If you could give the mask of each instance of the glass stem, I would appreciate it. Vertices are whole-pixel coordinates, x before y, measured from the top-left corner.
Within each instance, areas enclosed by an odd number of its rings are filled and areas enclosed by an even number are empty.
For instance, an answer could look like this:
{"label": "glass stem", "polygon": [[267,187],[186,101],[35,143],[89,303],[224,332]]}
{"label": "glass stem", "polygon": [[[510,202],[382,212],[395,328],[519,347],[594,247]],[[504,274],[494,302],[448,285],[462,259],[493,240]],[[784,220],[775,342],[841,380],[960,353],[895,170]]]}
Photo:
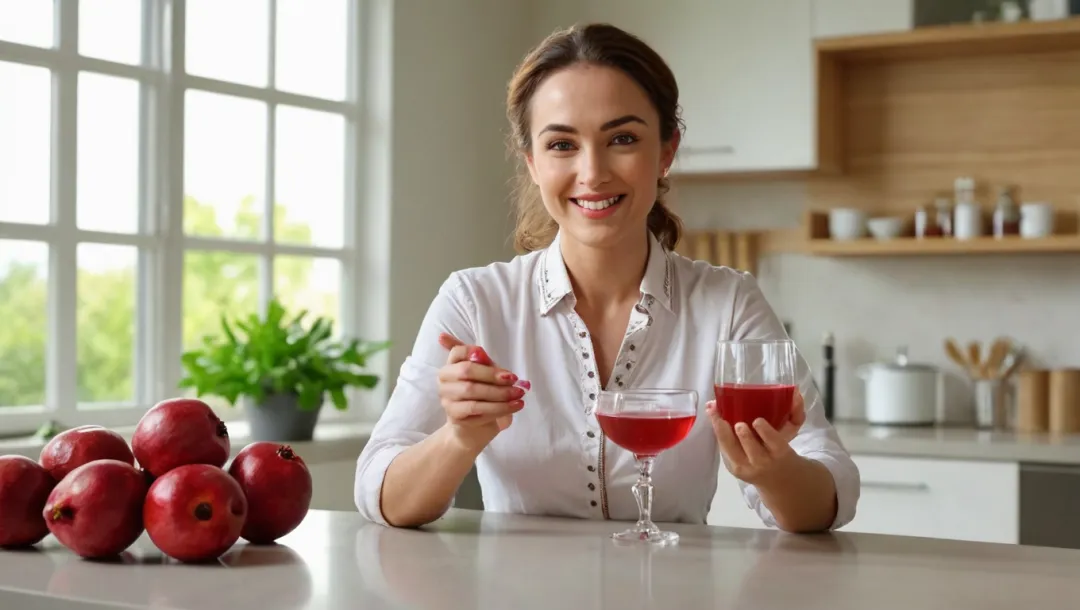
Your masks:
{"label": "glass stem", "polygon": [[644,530],[653,530],[657,528],[651,521],[651,509],[653,494],[653,488],[651,478],[654,456],[638,456],[639,477],[632,490],[639,509],[639,519],[637,523],[638,528]]}

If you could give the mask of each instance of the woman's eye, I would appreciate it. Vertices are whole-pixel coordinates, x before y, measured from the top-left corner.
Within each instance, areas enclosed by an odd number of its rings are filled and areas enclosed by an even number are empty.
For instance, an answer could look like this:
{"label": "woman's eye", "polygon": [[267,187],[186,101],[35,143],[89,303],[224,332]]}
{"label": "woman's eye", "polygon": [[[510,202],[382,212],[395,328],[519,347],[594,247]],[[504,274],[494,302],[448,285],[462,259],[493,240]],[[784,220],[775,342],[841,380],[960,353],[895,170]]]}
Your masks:
{"label": "woman's eye", "polygon": [[614,137],[612,141],[616,144],[625,145],[631,144],[637,141],[637,139],[635,136],[628,134],[621,134]]}
{"label": "woman's eye", "polygon": [[567,141],[556,141],[549,144],[548,147],[550,150],[561,151],[568,151],[572,149],[572,144]]}

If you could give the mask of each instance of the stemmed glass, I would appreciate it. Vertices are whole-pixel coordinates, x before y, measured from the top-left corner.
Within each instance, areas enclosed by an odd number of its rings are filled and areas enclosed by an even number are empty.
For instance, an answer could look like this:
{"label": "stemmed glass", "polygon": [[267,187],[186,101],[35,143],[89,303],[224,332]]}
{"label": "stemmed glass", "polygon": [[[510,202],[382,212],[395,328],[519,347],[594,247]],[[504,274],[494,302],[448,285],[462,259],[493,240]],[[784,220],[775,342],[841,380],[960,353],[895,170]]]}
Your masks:
{"label": "stemmed glass", "polygon": [[790,416],[796,385],[795,379],[796,349],[794,342],[788,339],[750,339],[746,340],[722,340],[718,342],[714,390],[718,412],[722,419],[733,427],[740,421],[750,425],[757,418],[763,418],[776,430],[780,430]]}
{"label": "stemmed glass", "polygon": [[654,460],[662,452],[675,446],[686,438],[696,420],[698,407],[697,391],[676,389],[638,389],[620,391],[601,391],[598,397],[595,412],[599,425],[609,440],[634,454],[639,470],[639,477],[632,489],[639,509],[639,519],[634,526],[611,536],[618,541],[637,541],[660,544],[676,543],[680,537],[674,532],[661,530],[650,520],[653,494],[652,471]]}

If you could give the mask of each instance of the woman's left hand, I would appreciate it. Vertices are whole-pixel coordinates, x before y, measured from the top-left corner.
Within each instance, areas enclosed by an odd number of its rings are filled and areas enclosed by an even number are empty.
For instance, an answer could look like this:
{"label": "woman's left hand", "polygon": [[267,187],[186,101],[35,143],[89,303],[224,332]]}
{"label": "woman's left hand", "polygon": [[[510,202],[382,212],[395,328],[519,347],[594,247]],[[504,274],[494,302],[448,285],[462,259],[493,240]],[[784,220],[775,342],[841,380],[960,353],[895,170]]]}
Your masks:
{"label": "woman's left hand", "polygon": [[758,418],[752,422],[753,429],[745,423],[739,421],[734,429],[721,417],[714,401],[708,401],[706,411],[711,421],[726,468],[735,477],[749,484],[757,484],[784,470],[785,466],[800,458],[788,444],[794,439],[805,420],[804,401],[800,392],[795,391],[790,416],[778,432],[764,418]]}

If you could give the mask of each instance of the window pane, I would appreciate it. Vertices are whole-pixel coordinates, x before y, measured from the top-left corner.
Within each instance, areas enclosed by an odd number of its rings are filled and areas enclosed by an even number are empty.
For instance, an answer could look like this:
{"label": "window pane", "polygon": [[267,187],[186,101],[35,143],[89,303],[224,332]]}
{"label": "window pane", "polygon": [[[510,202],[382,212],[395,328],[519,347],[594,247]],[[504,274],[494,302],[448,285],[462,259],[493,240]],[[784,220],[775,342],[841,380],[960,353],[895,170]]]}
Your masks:
{"label": "window pane", "polygon": [[48,223],[50,218],[51,82],[49,69],[0,62],[0,221],[42,224]]}
{"label": "window pane", "polygon": [[280,242],[310,244],[331,247],[340,247],[343,241],[345,164],[344,159],[345,135],[345,119],[339,115],[286,106],[278,106],[276,117],[275,168],[275,213],[274,224],[275,240]]}
{"label": "window pane", "polygon": [[254,239],[263,239],[262,223],[264,215],[266,151],[266,106],[262,102],[200,91],[188,91],[186,95],[185,125],[184,181],[185,185],[184,226],[186,234]]}
{"label": "window pane", "polygon": [[46,363],[48,246],[39,242],[0,240],[0,320],[5,321],[0,329],[0,406],[44,405]]}
{"label": "window pane", "polygon": [[269,25],[268,5],[271,0],[186,0],[186,70],[189,74],[255,86],[266,86],[268,73]]}
{"label": "window pane", "polygon": [[85,56],[129,64],[141,64],[142,0],[79,0],[79,53]]}
{"label": "window pane", "polygon": [[208,334],[217,335],[221,333],[220,317],[225,313],[231,318],[258,312],[259,282],[259,261],[257,256],[222,252],[199,252],[186,252],[184,263],[183,298],[183,335],[185,350],[200,345],[202,336]]}
{"label": "window pane", "polygon": [[295,256],[277,256],[274,265],[274,292],[289,312],[296,313],[306,308],[310,313],[304,322],[310,323],[317,316],[323,316],[333,320],[335,327],[335,334],[340,334],[340,301],[342,272],[340,260]]}
{"label": "window pane", "polygon": [[129,246],[81,244],[77,248],[78,266],[77,293],[77,329],[78,401],[82,403],[105,402],[114,403],[129,402],[134,399],[135,366],[136,284],[137,248]]}
{"label": "window pane", "polygon": [[[22,44],[44,47],[53,47],[53,0],[0,0],[0,40],[4,40]],[[0,85],[0,91],[5,90]]]}
{"label": "window pane", "polygon": [[347,0],[277,0],[276,30],[275,83],[277,89],[319,97],[338,100],[344,99],[346,90],[347,26]]}
{"label": "window pane", "polygon": [[132,233],[138,231],[139,209],[139,83],[134,80],[83,72],[79,76],[78,121],[77,219],[80,229]]}

